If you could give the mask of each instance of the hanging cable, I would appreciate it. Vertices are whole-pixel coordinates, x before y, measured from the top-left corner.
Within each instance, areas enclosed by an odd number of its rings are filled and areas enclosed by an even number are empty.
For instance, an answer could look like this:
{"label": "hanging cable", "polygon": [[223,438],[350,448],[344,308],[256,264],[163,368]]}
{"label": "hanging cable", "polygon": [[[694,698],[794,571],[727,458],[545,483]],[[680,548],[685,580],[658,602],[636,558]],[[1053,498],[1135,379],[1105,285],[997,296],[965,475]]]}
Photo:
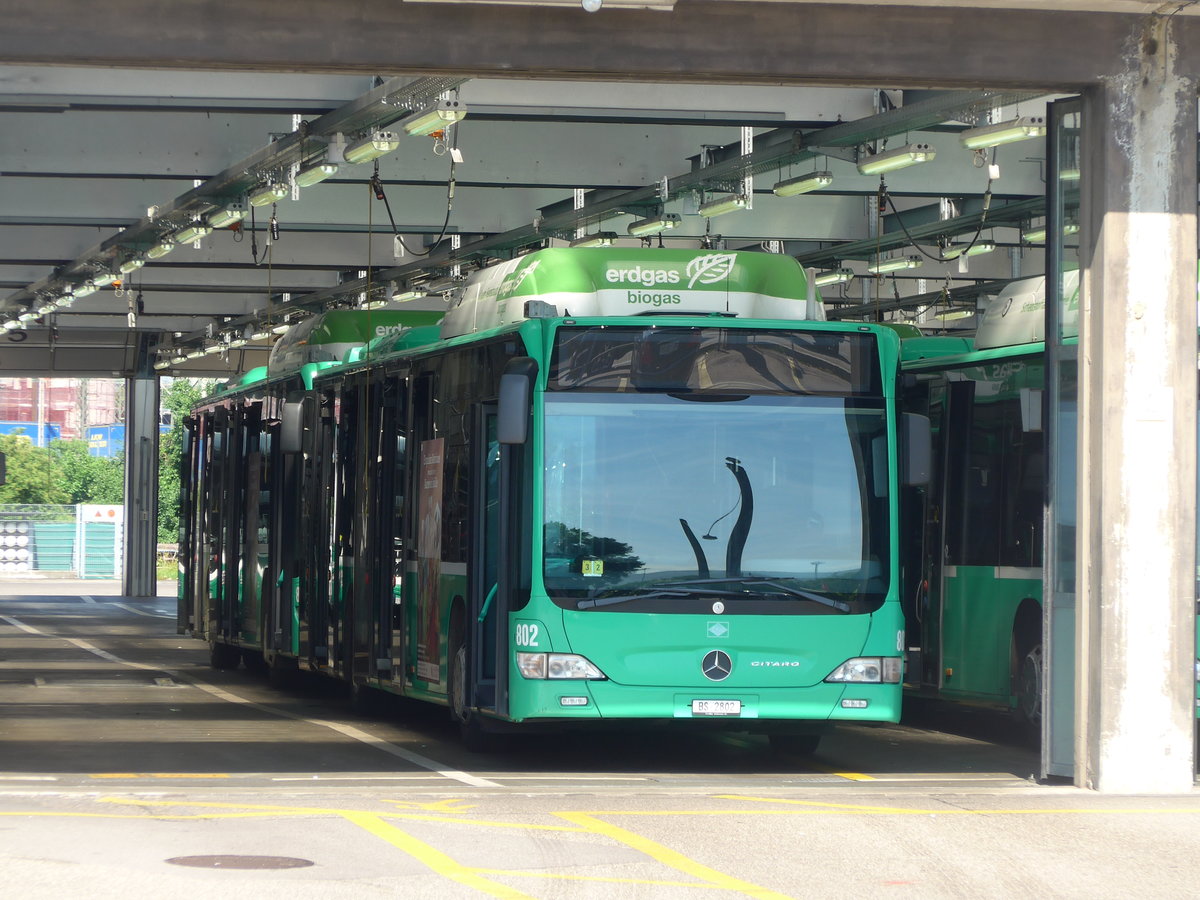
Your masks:
{"label": "hanging cable", "polygon": [[451,214],[456,185],[455,178],[456,163],[452,156],[450,164],[447,186],[446,214],[440,232],[435,240],[424,251],[415,251],[408,246],[399,232],[379,175],[377,160],[375,164],[375,169],[369,183],[375,199],[383,201],[395,237],[407,254],[414,256],[427,256],[432,252],[446,235]]}

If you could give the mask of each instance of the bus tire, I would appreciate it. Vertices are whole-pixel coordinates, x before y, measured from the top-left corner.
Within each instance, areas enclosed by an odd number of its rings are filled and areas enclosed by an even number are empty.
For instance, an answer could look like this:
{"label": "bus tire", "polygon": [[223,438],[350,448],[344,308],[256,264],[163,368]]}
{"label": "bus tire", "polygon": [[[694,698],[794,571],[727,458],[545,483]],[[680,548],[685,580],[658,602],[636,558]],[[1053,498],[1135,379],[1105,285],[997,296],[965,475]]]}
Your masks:
{"label": "bus tire", "polygon": [[241,652],[241,658],[243,666],[250,672],[256,675],[265,676],[268,671],[268,667],[261,651],[255,649],[243,648]]}
{"label": "bus tire", "polygon": [[210,667],[217,670],[229,670],[236,669],[241,661],[241,652],[238,647],[212,640],[209,644],[209,657]]}
{"label": "bus tire", "polygon": [[487,730],[481,716],[469,707],[467,697],[468,674],[470,670],[469,656],[460,619],[453,617],[449,637],[448,679],[447,692],[451,717],[458,727],[461,741],[467,750],[480,753],[496,751],[501,748],[500,736]]}
{"label": "bus tire", "polygon": [[1033,733],[1040,734],[1042,715],[1043,648],[1040,641],[1029,648],[1020,658],[1016,684],[1017,715],[1023,724]]}
{"label": "bus tire", "polygon": [[820,743],[821,734],[810,734],[779,732],[769,734],[769,740],[772,751],[779,755],[796,756],[809,756],[815,753]]}

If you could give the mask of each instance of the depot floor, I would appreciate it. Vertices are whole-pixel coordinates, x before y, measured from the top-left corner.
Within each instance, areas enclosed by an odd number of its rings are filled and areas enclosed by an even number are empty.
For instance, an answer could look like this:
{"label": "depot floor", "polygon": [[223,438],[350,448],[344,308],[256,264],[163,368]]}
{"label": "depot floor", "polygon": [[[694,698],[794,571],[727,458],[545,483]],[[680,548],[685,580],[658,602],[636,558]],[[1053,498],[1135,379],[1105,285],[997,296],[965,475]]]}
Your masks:
{"label": "depot floor", "polygon": [[442,709],[384,701],[372,716],[356,714],[336,685],[324,681],[283,692],[245,670],[213,672],[203,644],[175,633],[172,583],[153,601],[125,598],[108,582],[0,583],[0,858],[6,895],[28,897],[189,897],[220,890],[294,897],[500,897],[1068,897],[1193,896],[1200,878],[1196,847],[1200,792],[1170,797],[1110,796],[1035,781],[1038,759],[1001,716],[922,707],[900,725],[838,729],[811,759],[779,757],[759,737],[688,737],[630,732],[521,739],[502,754],[476,755],[463,750]]}

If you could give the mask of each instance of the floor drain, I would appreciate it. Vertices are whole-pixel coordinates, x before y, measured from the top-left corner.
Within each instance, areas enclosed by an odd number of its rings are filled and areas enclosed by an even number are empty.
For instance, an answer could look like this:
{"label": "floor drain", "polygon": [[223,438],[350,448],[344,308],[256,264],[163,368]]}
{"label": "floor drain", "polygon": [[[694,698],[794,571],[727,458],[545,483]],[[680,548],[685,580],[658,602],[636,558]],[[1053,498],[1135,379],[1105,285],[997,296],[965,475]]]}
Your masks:
{"label": "floor drain", "polygon": [[312,861],[300,858],[275,856],[219,855],[207,855],[205,856],[191,856],[170,858],[165,861],[169,864],[189,867],[206,868],[253,869],[284,869],[305,867],[315,865]]}

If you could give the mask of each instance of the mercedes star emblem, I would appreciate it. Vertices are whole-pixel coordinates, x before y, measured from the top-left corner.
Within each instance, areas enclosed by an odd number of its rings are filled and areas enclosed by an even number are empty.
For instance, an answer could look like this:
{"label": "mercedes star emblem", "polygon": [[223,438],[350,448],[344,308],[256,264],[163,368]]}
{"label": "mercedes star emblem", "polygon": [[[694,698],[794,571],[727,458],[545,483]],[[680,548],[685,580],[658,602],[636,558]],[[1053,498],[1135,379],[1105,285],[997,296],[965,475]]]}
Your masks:
{"label": "mercedes star emblem", "polygon": [[720,650],[713,650],[705,655],[701,665],[702,673],[709,679],[715,681],[722,681],[730,675],[732,670],[732,661],[728,654]]}

